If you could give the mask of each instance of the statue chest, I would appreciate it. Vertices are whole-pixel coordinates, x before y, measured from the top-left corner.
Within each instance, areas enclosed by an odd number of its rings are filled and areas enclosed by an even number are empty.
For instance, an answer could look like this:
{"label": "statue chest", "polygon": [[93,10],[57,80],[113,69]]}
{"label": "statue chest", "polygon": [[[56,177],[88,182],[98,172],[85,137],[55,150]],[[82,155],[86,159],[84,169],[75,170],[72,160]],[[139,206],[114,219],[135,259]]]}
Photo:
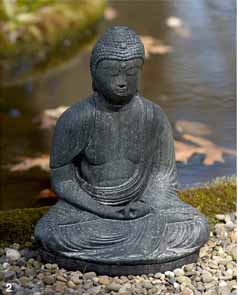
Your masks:
{"label": "statue chest", "polygon": [[105,112],[97,111],[95,118],[95,125],[89,141],[89,143],[85,151],[85,155],[88,161],[93,164],[98,165],[108,162],[126,159],[138,164],[143,156],[144,144],[144,129],[143,114],[139,112],[133,112],[130,110],[120,112]]}

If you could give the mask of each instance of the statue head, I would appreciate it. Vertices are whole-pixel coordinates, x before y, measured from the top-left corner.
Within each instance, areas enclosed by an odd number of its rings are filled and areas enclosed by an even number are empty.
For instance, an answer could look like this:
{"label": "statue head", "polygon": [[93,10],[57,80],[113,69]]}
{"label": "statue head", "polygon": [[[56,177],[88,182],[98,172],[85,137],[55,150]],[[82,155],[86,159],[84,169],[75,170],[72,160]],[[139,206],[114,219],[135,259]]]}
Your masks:
{"label": "statue head", "polygon": [[90,65],[93,82],[93,89],[103,96],[110,104],[124,104],[130,101],[133,96],[137,93],[140,73],[144,60],[144,48],[143,44],[135,32],[127,27],[121,26],[116,26],[108,29],[97,42],[92,52]]}

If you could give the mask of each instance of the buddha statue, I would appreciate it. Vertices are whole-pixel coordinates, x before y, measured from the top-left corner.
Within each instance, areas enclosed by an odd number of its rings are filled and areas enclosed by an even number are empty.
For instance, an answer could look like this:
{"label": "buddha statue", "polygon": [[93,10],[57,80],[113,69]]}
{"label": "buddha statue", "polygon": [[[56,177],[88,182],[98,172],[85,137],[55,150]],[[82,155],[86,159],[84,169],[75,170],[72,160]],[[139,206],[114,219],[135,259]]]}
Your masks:
{"label": "buddha statue", "polygon": [[144,47],[136,33],[125,26],[116,26],[108,29],[97,42],[92,52],[90,66],[93,84],[93,95],[76,103],[64,112],[58,120],[54,132],[50,162],[52,186],[59,198],[58,202],[40,219],[35,228],[35,238],[43,259],[52,263],[56,263],[67,269],[92,270],[102,274],[139,274],[172,269],[197,260],[199,248],[207,241],[209,233],[207,220],[194,208],[179,199],[176,192],[176,172],[173,137],[170,125],[165,114],[160,107],[138,94],[139,79],[144,60]]}

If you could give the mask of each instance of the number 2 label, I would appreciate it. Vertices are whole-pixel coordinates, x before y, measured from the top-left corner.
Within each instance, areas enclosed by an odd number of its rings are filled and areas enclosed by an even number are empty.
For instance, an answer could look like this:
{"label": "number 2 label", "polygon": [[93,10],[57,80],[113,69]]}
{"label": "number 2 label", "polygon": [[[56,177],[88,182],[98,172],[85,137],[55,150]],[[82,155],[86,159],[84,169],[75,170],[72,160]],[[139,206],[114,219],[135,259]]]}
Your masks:
{"label": "number 2 label", "polygon": [[6,286],[6,292],[10,292],[9,293],[13,291],[13,287],[11,283],[7,283]]}

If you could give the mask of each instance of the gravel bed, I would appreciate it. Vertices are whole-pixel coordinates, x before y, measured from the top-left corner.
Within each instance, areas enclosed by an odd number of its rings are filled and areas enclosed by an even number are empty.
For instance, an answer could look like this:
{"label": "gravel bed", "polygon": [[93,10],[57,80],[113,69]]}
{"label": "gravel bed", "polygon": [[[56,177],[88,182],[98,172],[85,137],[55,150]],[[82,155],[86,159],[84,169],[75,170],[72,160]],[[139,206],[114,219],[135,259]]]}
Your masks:
{"label": "gravel bed", "polygon": [[41,262],[37,249],[33,248],[21,248],[19,244],[14,244],[7,248],[0,248],[0,294],[33,295],[53,295],[58,294],[87,295],[102,294],[139,295],[148,294],[169,295],[173,294],[186,295],[235,295],[237,286],[237,269],[236,264],[237,256],[236,227],[236,214],[233,213],[225,215],[217,215],[219,222],[216,224],[208,242],[200,251],[200,257],[197,263],[186,265],[180,269],[176,269],[172,272],[168,272],[137,276],[130,275],[117,277],[99,276],[95,272],[82,273],[78,271],[71,272],[60,268],[55,264],[45,264]]}

